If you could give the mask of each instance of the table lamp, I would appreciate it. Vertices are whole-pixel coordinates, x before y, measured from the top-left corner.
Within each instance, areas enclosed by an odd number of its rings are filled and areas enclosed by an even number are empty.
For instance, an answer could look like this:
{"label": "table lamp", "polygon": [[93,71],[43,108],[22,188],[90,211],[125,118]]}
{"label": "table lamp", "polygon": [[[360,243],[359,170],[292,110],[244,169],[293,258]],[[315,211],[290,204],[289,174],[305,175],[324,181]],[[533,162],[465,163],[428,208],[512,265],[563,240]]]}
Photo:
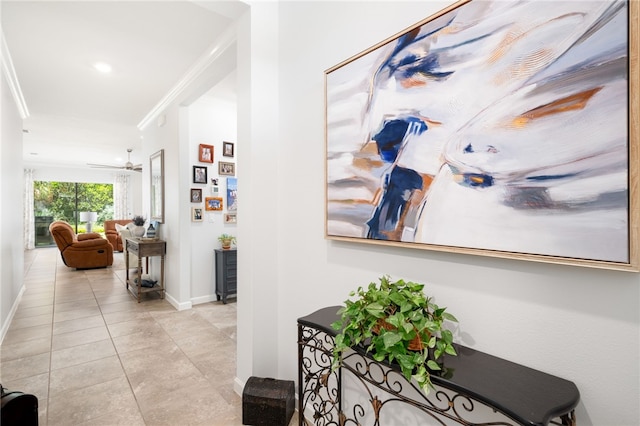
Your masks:
{"label": "table lamp", "polygon": [[86,232],[88,233],[92,232],[92,223],[96,221],[97,219],[97,212],[80,212],[80,221],[82,222],[86,222]]}

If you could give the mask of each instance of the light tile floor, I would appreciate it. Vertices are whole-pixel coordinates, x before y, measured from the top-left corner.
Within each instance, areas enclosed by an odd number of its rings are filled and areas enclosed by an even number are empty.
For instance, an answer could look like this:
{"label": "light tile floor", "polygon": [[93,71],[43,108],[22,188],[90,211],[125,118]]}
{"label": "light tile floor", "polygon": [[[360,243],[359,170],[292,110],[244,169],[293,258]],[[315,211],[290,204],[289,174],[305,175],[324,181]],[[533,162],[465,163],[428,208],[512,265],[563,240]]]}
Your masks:
{"label": "light tile floor", "polygon": [[69,425],[212,425],[234,426],[242,424],[241,399],[232,389],[236,368],[236,299],[230,299],[226,305],[216,302],[197,305],[191,310],[177,311],[166,301],[150,293],[139,305],[124,287],[124,265],[122,253],[114,253],[114,267],[81,271],[65,267],[56,248],[40,248],[25,252],[25,292],[0,349],[0,380],[4,387],[37,395],[39,402],[39,423],[44,426]]}

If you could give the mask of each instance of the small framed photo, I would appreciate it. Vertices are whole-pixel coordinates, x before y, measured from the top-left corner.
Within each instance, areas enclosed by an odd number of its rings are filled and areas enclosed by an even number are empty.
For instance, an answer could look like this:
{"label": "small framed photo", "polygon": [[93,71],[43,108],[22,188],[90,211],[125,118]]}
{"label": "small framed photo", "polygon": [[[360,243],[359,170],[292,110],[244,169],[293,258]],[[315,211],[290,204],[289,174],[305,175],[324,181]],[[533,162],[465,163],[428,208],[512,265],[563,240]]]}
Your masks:
{"label": "small framed photo", "polygon": [[192,207],[192,212],[191,219],[192,217],[192,222],[199,222],[203,221],[203,208],[201,207]]}
{"label": "small framed photo", "polygon": [[227,209],[229,212],[233,212],[237,211],[237,200],[238,202],[237,195],[238,195],[237,190],[237,178],[233,177],[227,177]]}
{"label": "small framed photo", "polygon": [[211,145],[200,144],[199,147],[199,156],[198,158],[200,162],[202,162],[213,163],[214,159],[214,147]]}
{"label": "small framed photo", "polygon": [[228,213],[224,214],[224,223],[227,224],[236,224],[237,222],[237,214],[235,213]]}
{"label": "small framed photo", "polygon": [[223,210],[223,198],[219,197],[206,197],[205,200],[205,210],[210,211],[219,211]]}
{"label": "small framed photo", "polygon": [[218,169],[219,175],[222,175],[235,176],[235,163],[225,162],[219,162],[218,165],[219,165]]}
{"label": "small framed photo", "polygon": [[207,167],[197,166],[193,166],[193,183],[199,183],[206,184],[207,182]]}
{"label": "small framed photo", "polygon": [[198,203],[202,202],[202,189],[193,189],[193,187],[190,191],[190,198],[192,203]]}
{"label": "small framed photo", "polygon": [[227,141],[223,142],[223,156],[230,157],[234,157],[234,144],[230,142],[225,142]]}

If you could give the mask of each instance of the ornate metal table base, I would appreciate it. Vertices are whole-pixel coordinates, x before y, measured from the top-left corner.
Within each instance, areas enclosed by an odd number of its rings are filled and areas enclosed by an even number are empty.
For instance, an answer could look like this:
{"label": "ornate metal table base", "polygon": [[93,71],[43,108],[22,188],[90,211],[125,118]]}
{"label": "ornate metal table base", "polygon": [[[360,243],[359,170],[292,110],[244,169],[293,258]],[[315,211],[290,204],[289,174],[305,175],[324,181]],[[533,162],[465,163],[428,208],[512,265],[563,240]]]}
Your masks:
{"label": "ornate metal table base", "polygon": [[[339,426],[371,424],[378,426],[384,425],[385,413],[397,409],[399,404],[403,404],[419,416],[427,415],[434,423],[444,425],[455,423],[463,425],[507,425],[552,424],[570,426],[576,426],[574,409],[579,399],[579,394],[573,383],[474,351],[469,359],[502,363],[508,368],[516,368],[529,375],[539,374],[539,383],[555,387],[553,391],[568,400],[548,400],[531,402],[532,419],[524,419],[522,407],[504,406],[504,395],[496,395],[496,402],[489,399],[496,387],[488,386],[489,398],[479,394],[472,386],[467,387],[466,376],[461,375],[462,385],[456,382],[455,362],[450,368],[445,362],[445,367],[439,377],[433,377],[437,389],[426,395],[412,383],[407,381],[399,371],[388,365],[379,363],[360,351],[354,351],[345,356],[342,367],[333,372],[331,367],[335,332],[330,329],[331,313],[338,310],[331,307],[317,312],[298,321],[299,396],[299,425]],[[351,405],[346,404],[352,400],[344,396],[352,391],[345,387],[346,382],[357,388],[359,395]],[[509,383],[505,383],[501,394],[509,394]],[[495,382],[505,378],[493,377]]]}

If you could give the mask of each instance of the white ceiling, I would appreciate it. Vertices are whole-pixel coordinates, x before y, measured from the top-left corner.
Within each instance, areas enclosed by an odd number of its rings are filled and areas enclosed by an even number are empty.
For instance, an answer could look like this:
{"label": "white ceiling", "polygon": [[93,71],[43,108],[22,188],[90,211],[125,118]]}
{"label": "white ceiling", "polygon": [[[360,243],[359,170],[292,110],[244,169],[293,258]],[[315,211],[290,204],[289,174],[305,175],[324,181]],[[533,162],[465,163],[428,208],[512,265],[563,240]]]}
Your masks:
{"label": "white ceiling", "polygon": [[[88,168],[87,162],[123,165],[127,160],[127,148],[134,148],[130,159],[135,165],[143,162],[138,125],[145,117],[180,80],[190,68],[215,40],[247,7],[243,2],[235,1],[1,1],[2,30],[30,116],[24,120],[24,166],[53,165]],[[112,73],[102,74],[93,68],[95,62],[106,62],[112,66]]]}

